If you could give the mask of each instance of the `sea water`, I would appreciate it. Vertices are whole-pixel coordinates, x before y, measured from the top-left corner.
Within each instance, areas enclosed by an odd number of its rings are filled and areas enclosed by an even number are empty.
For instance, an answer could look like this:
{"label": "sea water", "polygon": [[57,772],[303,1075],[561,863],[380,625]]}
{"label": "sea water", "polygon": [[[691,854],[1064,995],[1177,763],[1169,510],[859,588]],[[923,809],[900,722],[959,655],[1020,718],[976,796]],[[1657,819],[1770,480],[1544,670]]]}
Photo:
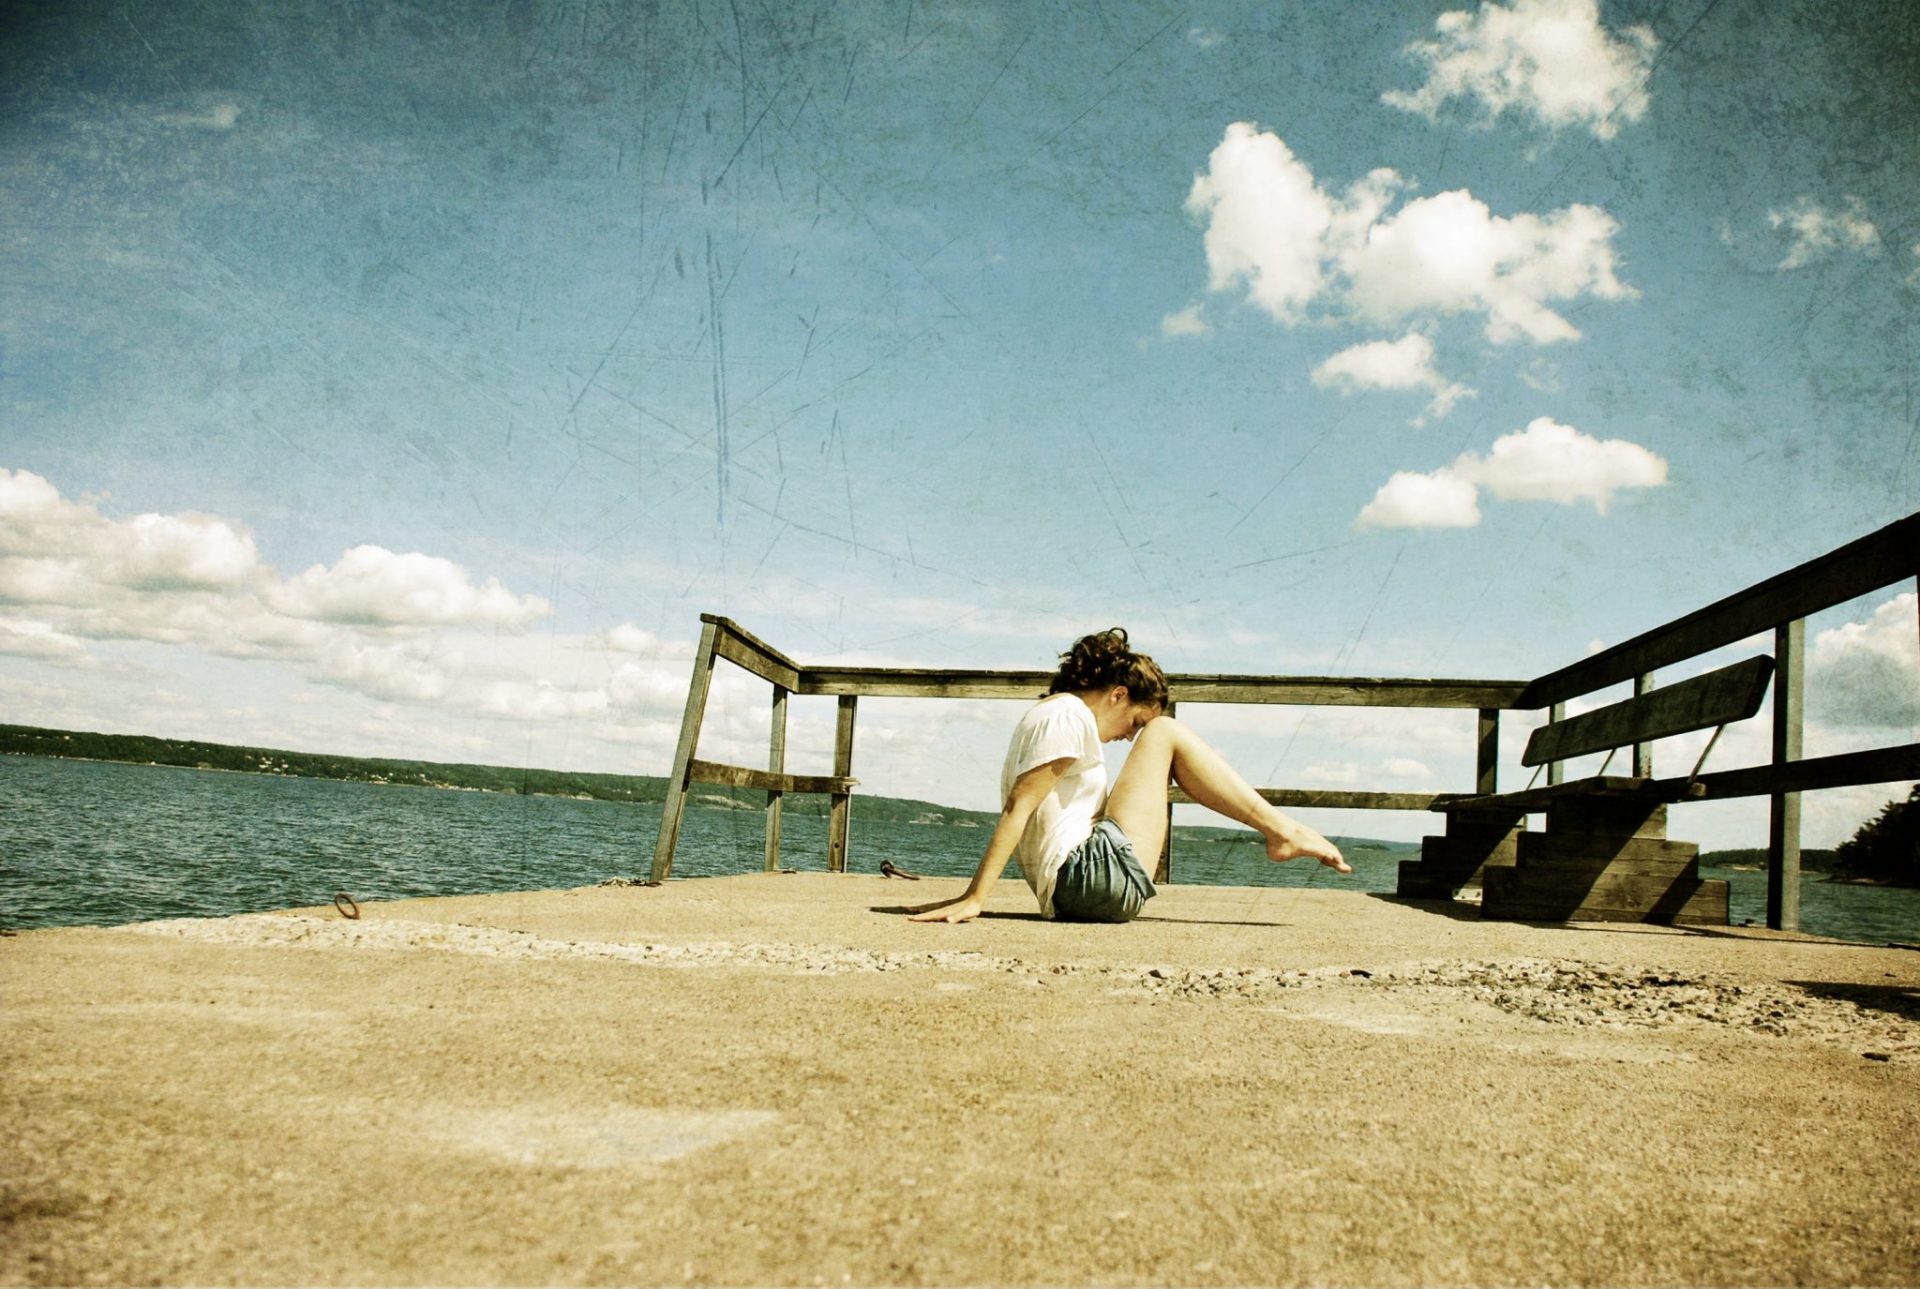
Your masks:
{"label": "sea water", "polygon": [[[11,929],[206,916],[325,904],[342,891],[361,901],[578,887],[614,877],[646,877],[659,824],[659,806],[0,755],[0,927]],[[1399,860],[1418,853],[1410,847],[1348,848],[1355,874],[1343,878],[1312,862],[1271,865],[1251,833],[1245,841],[1177,841],[1175,881],[1192,884],[1309,887],[1392,894]],[[988,839],[987,828],[861,820],[855,797],[850,869],[874,873],[883,859],[928,878],[970,876]],[[1920,890],[1838,885],[1808,873],[1802,883],[1802,928],[1814,933],[1875,942],[1920,940]],[[676,879],[760,871],[764,864],[764,815],[758,810],[693,809],[686,813],[672,871]],[[782,865],[824,869],[826,820],[789,811],[783,821]],[[1702,875],[1730,880],[1732,921],[1764,921],[1765,874],[1706,867]]]}

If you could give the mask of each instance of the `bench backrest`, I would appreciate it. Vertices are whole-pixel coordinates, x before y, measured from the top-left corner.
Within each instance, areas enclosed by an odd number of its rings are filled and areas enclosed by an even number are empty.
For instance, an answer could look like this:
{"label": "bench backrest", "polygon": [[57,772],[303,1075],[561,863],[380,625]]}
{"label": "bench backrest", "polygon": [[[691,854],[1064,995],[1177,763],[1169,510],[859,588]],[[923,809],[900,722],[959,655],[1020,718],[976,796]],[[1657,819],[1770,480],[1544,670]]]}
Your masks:
{"label": "bench backrest", "polygon": [[1530,738],[1521,763],[1532,766],[1726,724],[1753,716],[1759,709],[1774,671],[1773,658],[1760,656],[1666,687],[1538,728]]}

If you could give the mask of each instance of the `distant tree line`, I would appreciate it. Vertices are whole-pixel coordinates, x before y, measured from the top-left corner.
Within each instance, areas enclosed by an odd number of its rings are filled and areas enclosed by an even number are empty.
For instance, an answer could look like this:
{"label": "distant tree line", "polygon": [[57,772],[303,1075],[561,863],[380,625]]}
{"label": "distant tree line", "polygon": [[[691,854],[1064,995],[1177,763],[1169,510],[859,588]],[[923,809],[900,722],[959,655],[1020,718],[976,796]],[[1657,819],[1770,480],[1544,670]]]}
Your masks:
{"label": "distant tree line", "polygon": [[1920,784],[1916,784],[1904,801],[1891,801],[1872,819],[1863,824],[1853,837],[1839,847],[1836,853],[1835,870],[1840,875],[1902,886],[1920,886]]}
{"label": "distant tree line", "polygon": [[[59,730],[0,724],[0,753],[156,765],[390,785],[588,799],[631,804],[662,803],[668,782],[664,777],[344,756],[143,736]],[[995,816],[916,800],[860,795],[858,809],[864,819],[934,823],[990,823]],[[765,806],[765,792],[696,784],[689,799],[692,805],[710,808],[759,810]],[[784,809],[799,816],[826,815],[829,804],[827,796],[794,794],[787,796]]]}

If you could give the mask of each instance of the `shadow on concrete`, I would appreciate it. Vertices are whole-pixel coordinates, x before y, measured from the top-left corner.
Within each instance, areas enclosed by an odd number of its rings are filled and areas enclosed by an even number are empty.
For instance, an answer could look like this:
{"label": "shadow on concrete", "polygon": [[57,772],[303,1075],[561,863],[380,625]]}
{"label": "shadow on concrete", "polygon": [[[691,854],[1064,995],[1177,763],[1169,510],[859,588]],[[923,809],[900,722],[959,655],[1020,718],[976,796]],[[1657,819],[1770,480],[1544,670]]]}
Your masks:
{"label": "shadow on concrete", "polygon": [[1843,982],[1785,981],[1789,984],[1817,997],[1850,1002],[1863,1010],[1881,1013],[1911,1022],[1920,1023],[1920,988],[1902,984],[1856,984]]}
{"label": "shadow on concrete", "polygon": [[1480,905],[1463,901],[1404,897],[1386,892],[1366,892],[1367,897],[1394,905],[1427,912],[1456,921],[1480,922],[1481,920]]}

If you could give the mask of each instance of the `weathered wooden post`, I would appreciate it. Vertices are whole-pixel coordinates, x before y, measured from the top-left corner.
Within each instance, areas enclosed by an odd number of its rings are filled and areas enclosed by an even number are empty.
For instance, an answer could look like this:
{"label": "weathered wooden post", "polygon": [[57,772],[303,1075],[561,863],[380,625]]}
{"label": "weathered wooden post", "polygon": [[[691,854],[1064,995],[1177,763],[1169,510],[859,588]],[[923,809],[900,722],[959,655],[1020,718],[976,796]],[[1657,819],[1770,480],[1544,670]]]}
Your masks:
{"label": "weathered wooden post", "polygon": [[[1171,882],[1171,855],[1173,843],[1173,802],[1170,794],[1166,810],[1166,828],[1162,852],[1153,875],[1153,880],[1156,885]],[[1178,705],[1170,699],[1165,706],[1165,714],[1172,717]]]}
{"label": "weathered wooden post", "polygon": [[[769,754],[769,772],[776,776],[784,774],[789,690],[775,683],[773,690]],[[777,788],[769,788],[765,830],[765,871],[772,872],[778,871],[784,792]]]}
{"label": "weathered wooden post", "polygon": [[[1800,840],[1801,804],[1799,792],[1770,794],[1766,921],[1769,928],[1798,931],[1800,907]],[[1778,626],[1775,631],[1775,674],[1772,715],[1772,761],[1776,769],[1802,756],[1804,693],[1804,651],[1805,619],[1796,618]]]}
{"label": "weathered wooden post", "polygon": [[[1651,778],[1653,771],[1652,742],[1638,742],[1633,745],[1632,775],[1637,778]],[[1634,683],[1634,697],[1640,697],[1651,692],[1656,684],[1653,672],[1647,672],[1636,676]]]}
{"label": "weathered wooden post", "polygon": [[704,622],[699,647],[694,659],[682,726],[666,791],[650,877],[653,882],[664,882],[669,877],[689,787],[689,770],[697,744],[715,664],[720,628],[716,622]]}
{"label": "weathered wooden post", "polygon": [[1477,721],[1476,794],[1489,795],[1497,792],[1497,773],[1499,745],[1499,708],[1480,708]]}
{"label": "weathered wooden post", "polygon": [[[846,872],[851,792],[838,791],[830,794],[830,825],[828,867],[830,872]],[[857,698],[851,694],[839,696],[836,727],[834,774],[837,779],[852,776],[853,743]]]}
{"label": "weathered wooden post", "polygon": [[[1549,786],[1558,785],[1564,781],[1564,762],[1555,760],[1547,765],[1547,782]],[[1550,704],[1548,724],[1560,723],[1566,717],[1566,703],[1563,701]]]}

